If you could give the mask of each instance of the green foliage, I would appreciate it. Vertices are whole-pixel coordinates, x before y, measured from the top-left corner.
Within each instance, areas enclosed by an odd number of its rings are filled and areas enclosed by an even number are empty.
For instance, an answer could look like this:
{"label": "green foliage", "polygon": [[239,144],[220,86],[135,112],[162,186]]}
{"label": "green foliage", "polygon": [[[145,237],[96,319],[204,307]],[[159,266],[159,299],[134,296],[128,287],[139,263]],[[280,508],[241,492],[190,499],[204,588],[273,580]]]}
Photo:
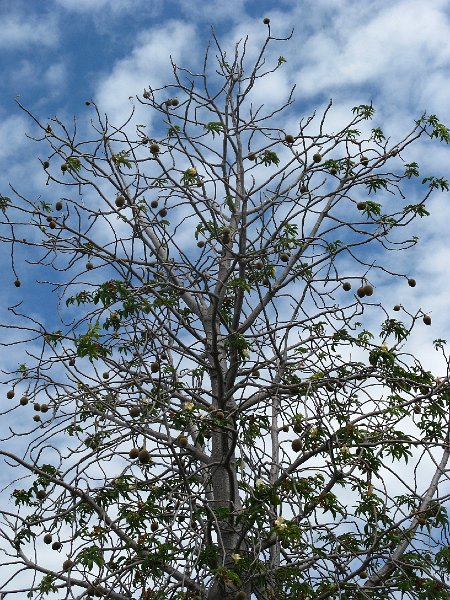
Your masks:
{"label": "green foliage", "polygon": [[278,166],[280,162],[280,160],[278,156],[275,152],[267,150],[266,150],[261,158],[261,163],[267,166],[274,164]]}
{"label": "green foliage", "polygon": [[284,56],[279,56],[278,61],[278,65],[280,65],[286,62],[287,62],[286,58],[282,57]]}
{"label": "green foliage", "polygon": [[11,203],[11,199],[8,196],[0,195],[0,209],[5,215],[6,210],[10,204]]}
{"label": "green foliage", "polygon": [[443,192],[444,191],[449,191],[450,187],[449,188],[449,183],[446,179],[430,176],[431,177],[427,177],[422,180],[422,184],[429,182],[429,187],[432,189],[439,189]]}
{"label": "green foliage", "polygon": [[169,128],[168,129],[167,134],[169,138],[172,137],[176,136],[178,132],[179,132],[181,128],[177,125],[174,125]]}
{"label": "green foliage", "polygon": [[83,357],[87,356],[92,363],[94,359],[103,358],[110,354],[111,350],[101,344],[99,340],[101,339],[101,327],[99,321],[94,322],[96,323],[89,323],[87,332],[75,338],[75,346],[79,357]]}
{"label": "green foliage", "polygon": [[92,546],[84,548],[78,553],[76,561],[91,571],[94,567],[94,565],[101,567],[105,564],[105,561],[102,550],[97,545],[92,545]]}
{"label": "green foliage", "polygon": [[380,128],[373,128],[371,131],[371,139],[372,139],[376,142],[381,143],[385,138],[385,136],[383,132]]}
{"label": "green foliage", "polygon": [[42,593],[47,595],[50,593],[55,593],[59,590],[56,585],[57,577],[48,572],[42,579],[37,589]]}
{"label": "green foliage", "polygon": [[65,163],[69,172],[76,172],[80,171],[81,167],[81,162],[79,158],[72,156],[66,158],[66,162]]}
{"label": "green foliage", "polygon": [[367,182],[366,183],[367,187],[369,191],[369,194],[373,192],[374,193],[382,189],[387,189],[387,179],[383,178],[379,176],[371,176]]}
{"label": "green foliage", "polygon": [[225,127],[223,123],[219,122],[211,122],[204,125],[204,128],[207,132],[212,134],[213,138],[215,138],[215,135],[221,133],[225,131]]}
{"label": "green foliage", "polygon": [[129,159],[129,154],[131,154],[127,151],[122,151],[120,152],[112,155],[112,160],[115,166],[120,167],[124,166],[130,169],[132,168],[132,164],[130,160]]}
{"label": "green foliage", "polygon": [[371,119],[375,112],[375,110],[372,105],[373,104],[367,105],[361,104],[363,105],[356,106],[352,108],[353,115],[354,114],[355,114],[359,117],[363,117],[365,119]]}
{"label": "green foliage", "polygon": [[413,163],[406,163],[405,166],[405,176],[408,178],[414,177],[418,177],[419,175],[419,167],[417,163],[415,162],[411,162]]}

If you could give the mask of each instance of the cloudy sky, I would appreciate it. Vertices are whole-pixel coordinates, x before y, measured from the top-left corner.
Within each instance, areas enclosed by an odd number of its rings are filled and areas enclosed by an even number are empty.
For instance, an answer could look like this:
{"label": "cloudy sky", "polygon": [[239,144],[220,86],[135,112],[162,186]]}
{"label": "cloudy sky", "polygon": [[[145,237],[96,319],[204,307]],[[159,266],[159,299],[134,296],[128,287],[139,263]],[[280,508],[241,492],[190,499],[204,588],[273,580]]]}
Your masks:
{"label": "cloudy sky", "polygon": [[[231,50],[233,43],[248,35],[248,55],[253,57],[268,32],[261,19],[270,16],[273,36],[284,37],[294,28],[292,41],[272,46],[273,59],[282,54],[287,60],[282,70],[255,90],[255,99],[274,107],[284,102],[292,85],[296,84],[294,112],[289,115],[296,120],[333,99],[332,123],[341,124],[349,119],[351,106],[372,101],[377,110],[374,124],[396,139],[411,129],[415,119],[425,111],[437,115],[445,123],[450,123],[450,12],[447,0],[380,0],[368,3],[352,0],[276,1],[237,0],[198,2],[178,0],[48,0],[37,2],[26,0],[0,0],[1,23],[0,56],[2,83],[0,90],[0,193],[7,194],[10,182],[26,195],[38,197],[46,183],[39,159],[43,149],[26,138],[25,133],[33,131],[31,120],[17,107],[16,98],[36,115],[44,120],[55,115],[66,121],[76,116],[81,124],[87,119],[85,99],[94,99],[117,125],[129,115],[132,99],[147,86],[157,87],[172,82],[169,54],[177,65],[199,69],[213,25],[224,47]],[[450,290],[448,250],[447,246],[450,198],[437,192],[429,204],[431,216],[417,224],[422,243],[415,251],[394,259],[412,270],[419,283],[414,291],[408,289],[409,299],[433,315],[433,327],[419,332],[417,342],[419,348],[436,337],[450,337],[447,297]],[[419,145],[406,157],[421,164],[421,174],[450,175],[449,148],[437,144]],[[17,301],[17,290],[9,285],[0,291],[4,307]],[[392,282],[384,287],[385,301],[402,302],[401,294]],[[138,103],[136,121],[144,117]],[[9,265],[5,248],[0,256]],[[7,267],[5,280],[14,280]]]}
{"label": "cloudy sky", "polygon": [[[261,19],[270,16],[273,36],[286,37],[294,27],[293,39],[270,50],[274,59],[283,54],[287,62],[271,81],[255,91],[256,99],[270,107],[282,104],[295,83],[295,121],[333,99],[333,123],[340,124],[350,119],[352,106],[373,101],[377,111],[373,126],[379,126],[396,140],[410,130],[421,113],[437,114],[442,122],[450,125],[450,10],[448,0],[276,0],[87,0],[0,0],[0,64],[2,76],[0,91],[0,194],[9,195],[9,183],[31,198],[44,193],[45,179],[39,158],[43,159],[38,146],[24,135],[32,130],[32,122],[17,106],[15,98],[44,120],[55,115],[66,121],[77,115],[81,122],[87,118],[85,101],[93,98],[117,125],[128,117],[132,99],[150,85],[156,87],[172,82],[169,54],[177,65],[199,69],[213,25],[225,49],[248,34],[249,56],[254,55],[268,32]],[[411,232],[421,238],[418,248],[395,259],[397,267],[418,280],[414,291],[402,283],[375,281],[387,305],[407,302],[412,313],[419,307],[433,316],[433,327],[418,328],[409,348],[420,356],[425,366],[434,372],[444,369],[431,345],[433,338],[450,339],[450,249],[450,194],[435,193],[428,206],[432,216],[421,220]],[[406,158],[419,162],[424,176],[431,174],[450,178],[450,146],[420,143]],[[32,286],[15,289],[8,250],[0,248],[2,275],[0,322],[10,319],[4,308],[34,294]],[[0,365],[7,369],[18,356],[13,349]],[[12,332],[0,331],[3,344],[14,337]],[[136,121],[142,116],[138,107]],[[38,303],[35,309],[45,313]]]}

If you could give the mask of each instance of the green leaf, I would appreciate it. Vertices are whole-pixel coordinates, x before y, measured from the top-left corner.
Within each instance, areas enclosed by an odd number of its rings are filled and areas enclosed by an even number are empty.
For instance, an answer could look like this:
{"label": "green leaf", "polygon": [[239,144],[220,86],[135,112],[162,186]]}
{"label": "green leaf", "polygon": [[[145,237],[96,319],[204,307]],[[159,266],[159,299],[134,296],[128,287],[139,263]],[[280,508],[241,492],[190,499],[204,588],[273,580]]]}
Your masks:
{"label": "green leaf", "polygon": [[66,160],[67,169],[71,172],[78,172],[81,168],[81,164],[80,160],[76,157],[68,157]]}
{"label": "green leaf", "polygon": [[218,134],[224,131],[225,127],[223,123],[219,122],[211,122],[204,125],[204,129],[209,133],[212,133],[214,139],[216,133]]}
{"label": "green leaf", "polygon": [[269,166],[274,163],[277,167],[280,162],[280,160],[276,153],[271,151],[266,150],[263,155],[261,159],[261,161],[265,166]]}
{"label": "green leaf", "polygon": [[358,116],[362,116],[365,119],[371,119],[375,113],[375,109],[373,108],[372,104],[368,105],[362,105],[356,106],[352,108],[352,112]]}

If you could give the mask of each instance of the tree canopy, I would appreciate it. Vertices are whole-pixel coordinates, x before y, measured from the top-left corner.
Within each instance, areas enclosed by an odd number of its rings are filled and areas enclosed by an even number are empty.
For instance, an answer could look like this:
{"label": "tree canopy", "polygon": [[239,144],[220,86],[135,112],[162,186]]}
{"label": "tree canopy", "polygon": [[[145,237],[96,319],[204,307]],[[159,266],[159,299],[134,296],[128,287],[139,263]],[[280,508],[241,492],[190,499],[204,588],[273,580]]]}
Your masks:
{"label": "tree canopy", "polygon": [[[8,391],[2,405],[3,417],[16,419],[0,446],[8,475],[9,504],[1,508],[1,590],[12,598],[195,599],[283,599],[450,598],[448,527],[449,373],[431,373],[407,348],[412,329],[433,324],[421,307],[385,306],[377,282],[402,280],[405,290],[416,285],[413,273],[395,272],[390,263],[390,252],[406,251],[419,241],[411,233],[412,222],[426,216],[430,194],[449,189],[441,174],[420,174],[417,162],[408,162],[408,148],[422,138],[448,143],[450,133],[435,115],[422,114],[399,140],[394,140],[375,123],[372,102],[350,108],[346,126],[330,131],[332,102],[311,116],[299,116],[293,89],[283,105],[274,110],[253,103],[253,90],[287,62],[283,55],[273,64],[266,58],[268,45],[290,40],[276,38],[266,17],[267,36],[253,63],[247,57],[248,39],[242,40],[227,54],[214,33],[199,73],[173,64],[174,81],[160,89],[146,88],[137,100],[152,117],[152,128],[134,122],[133,109],[127,122],[112,124],[95,101],[86,101],[90,127],[39,118],[22,105],[34,123],[48,186],[29,199],[16,183],[1,195],[1,241],[9,248],[17,293],[33,287],[34,311],[25,310],[19,302],[9,310],[15,319],[3,325],[23,350],[23,362],[3,378]],[[33,272],[54,293],[56,310],[49,316],[39,305],[39,280],[30,281]],[[367,329],[367,316],[382,315],[379,331]],[[446,358],[445,341],[436,338],[434,350]],[[27,260],[26,280],[20,275]]]}

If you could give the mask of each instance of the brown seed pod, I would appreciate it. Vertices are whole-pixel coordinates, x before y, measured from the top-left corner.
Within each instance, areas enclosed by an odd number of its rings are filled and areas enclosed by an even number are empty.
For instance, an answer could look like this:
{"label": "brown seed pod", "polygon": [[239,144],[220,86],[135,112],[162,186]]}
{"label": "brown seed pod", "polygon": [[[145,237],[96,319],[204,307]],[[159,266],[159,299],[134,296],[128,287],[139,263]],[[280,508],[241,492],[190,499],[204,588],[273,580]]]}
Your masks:
{"label": "brown seed pod", "polygon": [[363,287],[366,296],[370,296],[373,295],[374,289],[372,285],[368,284]]}
{"label": "brown seed pod", "polygon": [[407,282],[410,287],[415,287],[416,285],[416,280],[413,278],[408,278]]}
{"label": "brown seed pod", "polygon": [[43,167],[45,170],[49,168],[50,164],[49,161],[43,161],[42,166],[43,164]]}
{"label": "brown seed pod", "polygon": [[253,153],[249,153],[247,157],[248,159],[248,160],[252,161],[256,161],[257,157],[257,155],[256,154],[252,152]]}
{"label": "brown seed pod", "polygon": [[34,415],[33,420],[36,422],[40,422],[41,420],[41,419],[40,415]]}
{"label": "brown seed pod", "polygon": [[8,399],[10,399],[14,398],[15,394],[14,390],[9,390],[6,395]]}
{"label": "brown seed pod", "polygon": [[301,450],[302,446],[302,442],[300,438],[297,438],[292,441],[291,446],[294,452],[298,452]]}
{"label": "brown seed pod", "polygon": [[65,173],[67,170],[68,169],[68,165],[65,163],[61,164],[61,168],[60,166],[62,172]]}
{"label": "brown seed pod", "polygon": [[158,206],[158,201],[156,200],[152,200],[150,204],[151,208],[157,208]]}
{"label": "brown seed pod", "polygon": [[14,282],[15,287],[19,288],[21,285],[21,283],[19,279],[16,279]]}
{"label": "brown seed pod", "polygon": [[183,448],[185,448],[188,444],[188,439],[184,436],[180,436],[178,440],[179,445]]}
{"label": "brown seed pod", "polygon": [[47,404],[42,404],[40,408],[40,411],[43,413],[49,412],[48,411],[49,408]]}
{"label": "brown seed pod", "polygon": [[151,364],[150,368],[152,373],[157,373],[159,371],[160,367],[160,363],[156,361],[152,363]]}
{"label": "brown seed pod", "polygon": [[55,205],[55,209],[58,211],[62,210],[63,206],[62,202],[61,201],[57,201]]}
{"label": "brown seed pod", "polygon": [[300,189],[300,193],[303,194],[308,192],[308,190],[307,186],[303,184],[304,185],[301,185]]}
{"label": "brown seed pod", "polygon": [[359,298],[363,298],[366,294],[365,290],[365,286],[358,287],[357,294]]}
{"label": "brown seed pod", "polygon": [[365,210],[367,205],[366,202],[358,202],[356,206],[358,210]]}
{"label": "brown seed pod", "polygon": [[22,396],[20,399],[20,405],[24,406],[28,404],[29,400],[27,396]]}
{"label": "brown seed pod", "polygon": [[139,462],[143,464],[148,464],[150,461],[150,453],[145,449],[141,449],[138,454]]}
{"label": "brown seed pod", "polygon": [[299,421],[295,421],[293,427],[293,431],[296,433],[301,433],[303,430],[304,429],[302,425]]}
{"label": "brown seed pod", "polygon": [[88,270],[89,271],[94,269],[94,266],[92,262],[87,262],[85,266],[86,266],[86,270]]}
{"label": "brown seed pod", "polygon": [[125,205],[126,199],[121,193],[120,195],[118,195],[115,201],[115,205],[119,208],[123,207]]}
{"label": "brown seed pod", "polygon": [[58,541],[55,541],[52,545],[52,549],[57,551],[61,549],[62,547],[62,543]]}
{"label": "brown seed pod", "polygon": [[322,159],[322,157],[320,153],[318,152],[313,155],[313,161],[316,163],[320,163]]}
{"label": "brown seed pod", "polygon": [[270,18],[266,17],[264,18],[263,19],[263,23],[267,25],[270,23]]}
{"label": "brown seed pod", "polygon": [[397,312],[401,310],[401,309],[400,305],[395,305],[393,308],[393,310]]}
{"label": "brown seed pod", "polygon": [[46,490],[41,489],[36,492],[36,498],[40,500],[41,500],[45,499],[47,495],[45,491]]}
{"label": "brown seed pod", "polygon": [[108,371],[104,371],[102,375],[103,379],[109,379],[110,375]]}
{"label": "brown seed pod", "polygon": [[331,168],[330,170],[330,174],[334,176],[338,175],[336,174],[338,173],[336,168]]}
{"label": "brown seed pod", "polygon": [[152,143],[150,146],[150,152],[155,155],[159,153],[160,149],[159,145],[156,143]]}
{"label": "brown seed pod", "polygon": [[160,217],[166,217],[168,212],[166,208],[161,208],[163,209],[160,209],[159,213],[158,213]]}
{"label": "brown seed pod", "polygon": [[258,269],[262,269],[264,267],[264,263],[260,260],[259,260],[254,263],[254,267]]}
{"label": "brown seed pod", "polygon": [[179,105],[179,100],[177,98],[173,98],[171,101],[171,105],[174,106],[174,107]]}
{"label": "brown seed pod", "polygon": [[33,407],[35,411],[39,411],[41,410],[41,406],[40,403],[35,402]]}
{"label": "brown seed pod", "polygon": [[423,321],[425,325],[431,325],[431,317],[429,315],[425,314],[423,317]]}
{"label": "brown seed pod", "polygon": [[360,159],[360,163],[365,166],[367,166],[369,162],[368,158],[363,155],[361,155]]}
{"label": "brown seed pod", "polygon": [[283,262],[288,262],[289,260],[289,254],[287,253],[281,253],[280,256],[280,260]]}
{"label": "brown seed pod", "polygon": [[139,407],[137,406],[132,406],[129,408],[129,412],[130,416],[134,417],[138,417],[139,416],[141,412]]}
{"label": "brown seed pod", "polygon": [[289,424],[286,424],[282,426],[282,431],[285,432],[289,432]]}
{"label": "brown seed pod", "polygon": [[343,290],[346,291],[350,291],[352,286],[350,282],[344,282],[342,286]]}
{"label": "brown seed pod", "polygon": [[151,526],[151,531],[155,532],[156,530],[157,532],[158,527],[158,523],[156,521],[152,521]]}
{"label": "brown seed pod", "polygon": [[247,596],[245,592],[241,591],[238,591],[235,598],[237,600],[246,600],[247,598]]}
{"label": "brown seed pod", "polygon": [[201,240],[197,242],[197,246],[200,248],[203,248],[205,246],[205,242]]}
{"label": "brown seed pod", "polygon": [[51,216],[47,216],[46,219],[46,220],[49,224],[53,219],[53,217]]}
{"label": "brown seed pod", "polygon": [[294,142],[294,137],[292,135],[288,134],[286,134],[284,139],[287,144],[293,144]]}
{"label": "brown seed pod", "polygon": [[139,449],[135,447],[134,447],[129,451],[129,455],[130,459],[134,460],[138,458],[139,454]]}
{"label": "brown seed pod", "polygon": [[49,533],[48,533],[44,535],[43,539],[44,543],[49,545],[50,544],[52,543],[52,535]]}
{"label": "brown seed pod", "polygon": [[63,563],[62,567],[64,571],[67,571],[71,569],[74,564],[72,560],[68,559],[66,559]]}
{"label": "brown seed pod", "polygon": [[50,220],[49,227],[51,229],[55,229],[56,227],[56,222],[52,220],[51,222]]}

